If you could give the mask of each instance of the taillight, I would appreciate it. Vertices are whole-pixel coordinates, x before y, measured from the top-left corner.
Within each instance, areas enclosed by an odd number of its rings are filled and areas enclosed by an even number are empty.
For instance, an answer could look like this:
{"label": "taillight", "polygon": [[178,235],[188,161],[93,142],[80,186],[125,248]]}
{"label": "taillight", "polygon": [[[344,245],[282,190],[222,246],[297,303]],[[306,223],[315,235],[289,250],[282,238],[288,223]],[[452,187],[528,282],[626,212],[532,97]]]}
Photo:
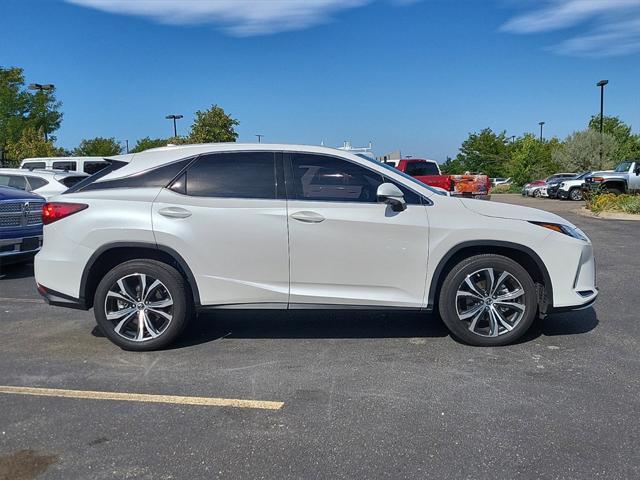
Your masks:
{"label": "taillight", "polygon": [[42,224],[47,225],[85,209],[88,208],[88,204],[72,203],[52,202],[50,203],[45,203],[42,210]]}

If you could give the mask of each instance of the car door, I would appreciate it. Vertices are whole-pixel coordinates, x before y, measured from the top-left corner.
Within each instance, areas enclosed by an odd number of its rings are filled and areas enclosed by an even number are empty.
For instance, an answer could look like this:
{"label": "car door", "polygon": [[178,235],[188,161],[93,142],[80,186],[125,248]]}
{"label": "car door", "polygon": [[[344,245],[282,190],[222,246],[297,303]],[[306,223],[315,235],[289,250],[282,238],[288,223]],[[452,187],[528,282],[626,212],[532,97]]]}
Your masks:
{"label": "car door", "polygon": [[158,244],[172,248],[187,262],[197,282],[201,305],[226,305],[269,304],[286,308],[289,291],[289,270],[286,202],[282,181],[279,186],[276,175],[276,160],[281,161],[274,152],[234,152],[206,154],[196,159],[181,176],[159,194],[152,206],[153,230]]}
{"label": "car door", "polygon": [[285,154],[289,221],[290,279],[290,308],[314,305],[334,305],[422,307],[426,280],[428,249],[428,216],[420,196],[403,186],[408,205],[405,211],[395,212],[390,205],[378,202],[376,192],[379,185],[384,182],[383,176],[374,170],[340,157],[300,153]]}
{"label": "car door", "polygon": [[629,170],[628,179],[629,191],[635,193],[640,191],[640,162],[633,162]]}

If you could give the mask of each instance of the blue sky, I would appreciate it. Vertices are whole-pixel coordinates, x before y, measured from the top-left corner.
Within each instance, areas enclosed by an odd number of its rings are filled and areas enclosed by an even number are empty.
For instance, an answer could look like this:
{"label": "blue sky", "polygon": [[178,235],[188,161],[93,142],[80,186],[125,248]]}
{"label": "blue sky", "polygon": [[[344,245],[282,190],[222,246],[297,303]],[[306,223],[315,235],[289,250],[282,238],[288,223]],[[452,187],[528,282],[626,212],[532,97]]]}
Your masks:
{"label": "blue sky", "polygon": [[545,136],[563,136],[584,127],[590,115],[599,111],[599,93],[594,83],[603,78],[611,80],[606,92],[606,114],[617,115],[640,130],[640,0],[182,0],[2,0],[3,29],[0,65],[24,67],[28,82],[55,83],[65,116],[57,135],[59,144],[72,149],[83,137],[109,136],[135,143],[136,138],[170,136],[172,127],[164,115],[171,113],[185,114],[178,131],[186,133],[194,112],[216,103],[240,120],[240,141],[255,141],[254,133],[266,135],[263,141],[339,145],[345,140],[361,145],[371,140],[378,155],[398,148],[405,154],[442,160],[453,155],[469,132],[489,127],[516,135],[538,131],[538,121],[545,121]]}

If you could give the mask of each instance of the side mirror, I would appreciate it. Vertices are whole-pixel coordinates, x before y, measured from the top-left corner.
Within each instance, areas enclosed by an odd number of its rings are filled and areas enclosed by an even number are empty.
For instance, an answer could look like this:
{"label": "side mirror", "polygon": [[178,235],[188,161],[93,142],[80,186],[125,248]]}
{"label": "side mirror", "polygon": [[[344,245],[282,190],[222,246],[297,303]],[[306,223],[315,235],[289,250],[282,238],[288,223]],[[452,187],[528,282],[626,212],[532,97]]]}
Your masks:
{"label": "side mirror", "polygon": [[399,212],[407,209],[407,205],[402,192],[397,186],[391,183],[382,183],[377,190],[377,197],[379,202],[383,202],[391,206],[393,211]]}

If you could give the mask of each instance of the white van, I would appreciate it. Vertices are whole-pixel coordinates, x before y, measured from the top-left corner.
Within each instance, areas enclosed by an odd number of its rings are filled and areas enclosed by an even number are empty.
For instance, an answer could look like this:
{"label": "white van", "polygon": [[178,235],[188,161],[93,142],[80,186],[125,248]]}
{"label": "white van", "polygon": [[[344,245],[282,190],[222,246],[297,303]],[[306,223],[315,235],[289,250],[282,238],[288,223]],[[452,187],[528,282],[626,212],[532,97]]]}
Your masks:
{"label": "white van", "polygon": [[91,175],[101,170],[110,163],[101,157],[40,157],[38,158],[28,158],[21,161],[20,168],[31,170],[40,169],[54,169],[68,171],[77,171],[86,173]]}

